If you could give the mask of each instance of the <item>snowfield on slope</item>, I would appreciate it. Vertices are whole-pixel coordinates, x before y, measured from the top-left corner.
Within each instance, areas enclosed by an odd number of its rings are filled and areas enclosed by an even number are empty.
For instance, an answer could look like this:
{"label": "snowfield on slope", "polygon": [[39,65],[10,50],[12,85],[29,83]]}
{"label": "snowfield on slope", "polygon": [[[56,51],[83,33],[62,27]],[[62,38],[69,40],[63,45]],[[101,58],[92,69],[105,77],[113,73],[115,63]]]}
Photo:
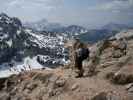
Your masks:
{"label": "snowfield on slope", "polygon": [[37,57],[33,57],[32,59],[29,57],[28,57],[24,59],[24,62],[21,62],[17,63],[19,62],[14,62],[14,65],[12,67],[7,63],[3,63],[5,64],[0,65],[0,78],[7,77],[8,77],[14,74],[19,74],[20,72],[33,70],[34,69],[40,69],[45,68],[45,70],[51,70],[51,69],[45,66],[42,66],[42,65],[38,63],[36,59],[37,59]]}

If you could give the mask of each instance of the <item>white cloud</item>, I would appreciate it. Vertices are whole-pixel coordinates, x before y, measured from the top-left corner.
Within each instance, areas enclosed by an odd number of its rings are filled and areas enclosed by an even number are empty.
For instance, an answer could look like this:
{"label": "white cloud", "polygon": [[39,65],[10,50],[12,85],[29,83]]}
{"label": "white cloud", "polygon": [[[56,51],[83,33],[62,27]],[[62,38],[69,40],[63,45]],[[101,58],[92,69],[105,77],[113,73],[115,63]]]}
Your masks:
{"label": "white cloud", "polygon": [[51,11],[52,11],[56,9],[63,4],[63,0],[0,0],[0,12],[4,12],[12,16],[16,16],[22,19],[23,20],[34,20],[32,19],[36,20],[40,18],[39,17],[41,18],[39,19],[47,17]]}
{"label": "white cloud", "polygon": [[48,0],[44,0],[42,3],[42,0],[37,0],[39,1],[35,0],[15,0],[11,1],[8,3],[7,4],[8,7],[10,8],[18,6],[27,6],[31,7],[32,5],[32,7],[43,6],[41,5],[47,6],[51,6],[49,5],[48,4]]}
{"label": "white cloud", "polygon": [[8,2],[10,3],[7,5],[12,6],[19,4],[19,1],[18,0],[14,0],[15,1]]}
{"label": "white cloud", "polygon": [[131,11],[132,10],[133,12],[132,8],[133,10],[133,0],[110,0],[110,2],[107,2],[100,5],[98,5],[91,7],[87,8],[90,10],[97,11],[110,11],[116,13],[127,11]]}
{"label": "white cloud", "polygon": [[44,11],[48,10],[48,11],[55,8],[61,4],[62,0],[13,0],[9,2],[7,2],[7,4],[5,6],[6,9],[9,10],[17,8],[17,7],[25,10],[25,9],[29,10],[27,9],[43,9]]}
{"label": "white cloud", "polygon": [[[36,21],[45,18],[50,21],[53,22],[60,22],[64,24],[74,24],[90,26],[95,26],[108,23],[108,22],[112,22],[119,21],[119,22],[126,21],[130,22],[133,17],[133,0],[0,0],[0,12],[4,12],[6,13],[10,16],[15,16],[20,18],[21,20],[26,21]],[[81,6],[80,4],[81,2]]]}

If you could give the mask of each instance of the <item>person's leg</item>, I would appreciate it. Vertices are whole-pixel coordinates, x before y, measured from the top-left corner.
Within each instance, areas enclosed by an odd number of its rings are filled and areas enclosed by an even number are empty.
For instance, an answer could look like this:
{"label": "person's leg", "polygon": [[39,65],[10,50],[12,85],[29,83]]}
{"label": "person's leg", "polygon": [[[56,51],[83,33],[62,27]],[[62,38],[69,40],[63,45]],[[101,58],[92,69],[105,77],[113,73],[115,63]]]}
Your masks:
{"label": "person's leg", "polygon": [[82,77],[83,75],[83,71],[84,73],[82,66],[82,61],[80,61],[79,64],[78,68],[79,72],[79,77]]}
{"label": "person's leg", "polygon": [[77,59],[79,60],[76,60],[76,70],[77,76],[75,77],[82,77],[83,75],[82,60],[81,59]]}

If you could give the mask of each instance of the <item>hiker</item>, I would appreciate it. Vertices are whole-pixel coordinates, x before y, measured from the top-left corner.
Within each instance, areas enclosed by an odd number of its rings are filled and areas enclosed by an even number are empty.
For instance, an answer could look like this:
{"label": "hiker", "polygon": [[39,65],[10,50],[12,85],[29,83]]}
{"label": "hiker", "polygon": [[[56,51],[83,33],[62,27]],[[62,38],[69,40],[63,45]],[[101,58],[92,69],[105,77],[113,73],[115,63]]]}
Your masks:
{"label": "hiker", "polygon": [[88,55],[89,55],[89,51],[87,47],[86,48],[85,44],[82,43],[78,40],[76,40],[75,44],[72,46],[74,47],[73,50],[74,64],[74,69],[77,74],[76,77],[82,77],[83,75],[83,71],[84,73],[82,66],[82,64],[83,60],[87,59]]}

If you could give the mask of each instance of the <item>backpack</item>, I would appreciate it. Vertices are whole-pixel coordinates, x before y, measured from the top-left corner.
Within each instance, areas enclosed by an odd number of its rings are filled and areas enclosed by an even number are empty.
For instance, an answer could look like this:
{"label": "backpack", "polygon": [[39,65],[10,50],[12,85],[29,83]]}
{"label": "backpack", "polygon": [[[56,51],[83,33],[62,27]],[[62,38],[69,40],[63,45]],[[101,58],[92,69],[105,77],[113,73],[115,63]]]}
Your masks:
{"label": "backpack", "polygon": [[75,52],[77,53],[77,57],[80,59],[84,60],[89,56],[89,52],[88,48],[80,48]]}

